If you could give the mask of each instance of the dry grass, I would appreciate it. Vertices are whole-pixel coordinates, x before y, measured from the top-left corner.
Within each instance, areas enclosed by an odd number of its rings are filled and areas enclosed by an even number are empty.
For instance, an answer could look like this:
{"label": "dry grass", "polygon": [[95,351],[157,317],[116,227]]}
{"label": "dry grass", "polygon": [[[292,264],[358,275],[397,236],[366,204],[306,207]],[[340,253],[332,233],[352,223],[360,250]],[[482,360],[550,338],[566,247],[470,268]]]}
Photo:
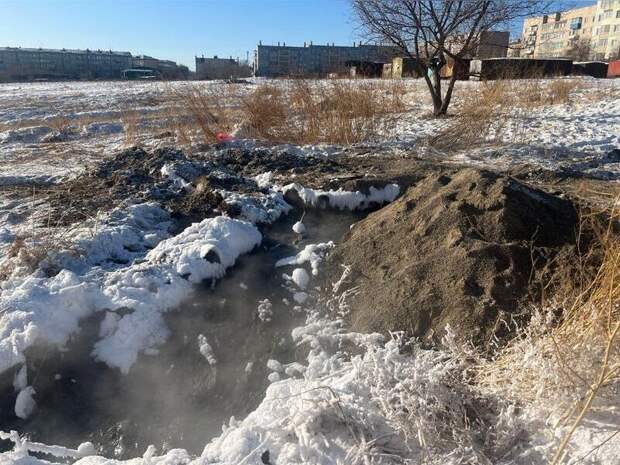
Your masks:
{"label": "dry grass", "polygon": [[481,386],[499,393],[512,401],[533,406],[546,412],[554,421],[554,426],[563,428],[563,434],[551,463],[555,465],[563,463],[568,445],[574,433],[596,404],[607,396],[615,396],[620,386],[620,235],[617,229],[620,212],[614,200],[614,207],[604,214],[607,220],[601,221],[601,212],[582,214],[578,255],[556,270],[556,276],[550,278],[555,291],[536,313],[529,326],[518,331],[520,336],[493,361],[482,365],[479,376]]}
{"label": "dry grass", "polygon": [[55,116],[55,117],[45,120],[45,125],[58,133],[62,134],[66,134],[69,130],[70,126],[73,124],[72,120],[64,116]]}
{"label": "dry grass", "polygon": [[[63,251],[73,254],[78,255],[77,251],[72,243],[64,237],[64,234],[51,232],[43,233],[38,232],[33,234],[26,234],[16,237],[0,263],[0,282],[1,282],[13,276],[23,276],[34,273],[37,269],[42,268],[45,273],[49,276],[53,275],[59,271],[57,267],[53,262],[53,255],[58,252]],[[43,268],[42,266],[44,262],[47,262]]]}
{"label": "dry grass", "polygon": [[215,141],[218,132],[227,132],[232,129],[231,120],[228,114],[227,104],[229,97],[223,88],[203,87],[199,85],[190,85],[182,87],[168,87],[166,91],[167,103],[166,117],[169,123],[170,128],[175,134],[178,140],[184,145],[190,145],[197,138],[203,142],[211,143]]}
{"label": "dry grass", "polygon": [[576,80],[558,79],[552,81],[546,85],[543,81],[537,80],[514,81],[513,88],[514,100],[513,105],[524,108],[533,108],[542,106],[564,104],[570,103],[572,95],[575,91],[583,86],[582,82]]}
{"label": "dry grass", "polygon": [[258,138],[277,141],[281,138],[286,126],[288,114],[288,110],[286,106],[286,95],[282,89],[273,85],[267,84],[260,86],[248,95],[241,98],[241,104],[245,129],[250,137]]}
{"label": "dry grass", "polygon": [[285,85],[261,84],[247,92],[235,93],[235,86],[208,90],[197,86],[171,92],[168,118],[172,128],[182,142],[189,143],[195,140],[206,143],[215,142],[218,131],[226,133],[236,128],[240,136],[246,138],[256,138],[278,143],[312,144],[319,143],[349,144],[372,139],[379,131],[394,123],[390,116],[405,110],[404,98],[405,88],[402,83],[360,83],[341,80],[321,81],[294,80]]}
{"label": "dry grass", "polygon": [[506,112],[511,104],[511,99],[508,81],[498,80],[487,82],[482,82],[476,94],[469,94],[464,97],[459,113],[450,124],[436,135],[428,139],[429,146],[440,151],[453,150],[461,150],[484,145],[493,142],[495,136],[500,134],[506,118]]}
{"label": "dry grass", "polygon": [[137,145],[138,141],[139,132],[140,126],[140,113],[134,110],[129,110],[122,113],[121,120],[124,129],[126,142],[125,142],[126,146],[133,146]]}

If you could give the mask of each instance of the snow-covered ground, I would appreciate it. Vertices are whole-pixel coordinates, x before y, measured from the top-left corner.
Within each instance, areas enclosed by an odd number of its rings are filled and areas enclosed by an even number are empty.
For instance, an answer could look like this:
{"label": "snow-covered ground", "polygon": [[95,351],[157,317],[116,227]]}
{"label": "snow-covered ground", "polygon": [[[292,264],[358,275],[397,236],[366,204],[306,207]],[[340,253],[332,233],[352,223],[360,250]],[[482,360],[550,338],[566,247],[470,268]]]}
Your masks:
{"label": "snow-covered ground", "polygon": [[[83,83],[50,83],[0,84],[0,185],[33,179],[52,179],[81,172],[91,161],[98,160],[131,143],[126,133],[134,114],[141,115],[143,130],[139,137],[141,144],[152,147],[171,143],[162,136],[170,128],[167,110],[171,91],[192,86],[227,89],[231,86],[220,82],[179,83],[133,82],[87,82]],[[552,169],[558,166],[573,166],[578,170],[590,170],[597,165],[596,158],[620,146],[620,82],[616,80],[596,80],[588,78],[569,78],[578,85],[568,103],[515,109],[505,114],[500,143],[483,149],[440,155],[455,162],[504,167],[526,164]],[[403,80],[405,112],[398,115],[396,123],[377,142],[381,149],[422,153],[421,141],[436,134],[450,123],[450,118],[438,120],[429,117],[429,97],[423,80]],[[482,83],[475,81],[464,81],[457,84],[451,111],[456,114],[463,100],[478,91]],[[337,148],[310,146],[303,150],[309,153],[332,154]],[[528,92],[528,86],[514,80],[513,92]],[[605,163],[604,171],[619,172],[618,166]],[[251,91],[253,86],[249,85],[234,90],[239,94]],[[288,81],[275,81],[269,85],[288,86]],[[544,88],[551,80],[539,80],[536,84]],[[67,131],[54,143],[60,129]]]}
{"label": "snow-covered ground", "polygon": [[[8,255],[19,232],[34,227],[27,211],[38,210],[36,197],[11,197],[12,192],[34,180],[52,184],[82,172],[90,164],[108,157],[128,144],[127,111],[149,116],[153,129],[140,136],[142,145],[153,147],[172,143],[158,134],[165,130],[166,86],[184,86],[189,84],[112,82],[108,83],[45,83],[0,85],[0,234],[0,263],[11,264],[9,274],[0,278],[0,374],[15,370],[16,416],[24,419],[36,414],[37,395],[24,368],[29,349],[39,345],[64,349],[70,338],[81,331],[80,321],[97,312],[105,315],[90,347],[92,357],[127,374],[140,355],[154,356],[171,335],[163,316],[189,295],[197,282],[221,279],[240,257],[261,244],[260,224],[271,223],[291,210],[283,196],[293,189],[308,208],[316,206],[318,197],[327,198],[326,207],[352,210],[393,201],[400,192],[398,184],[371,187],[369,193],[313,190],[297,184],[277,186],[267,172],[253,180],[263,191],[258,199],[221,189],[224,202],[240,207],[240,220],[218,215],[173,232],[171,216],[156,201],[111,207],[109,211],[69,229],[58,246],[33,270],[24,265],[24,257]],[[306,243],[274,268],[299,311],[305,312],[306,323],[292,331],[292,338],[308,356],[290,365],[270,359],[271,383],[259,407],[244,419],[232,420],[198,457],[178,448],[159,452],[149,447],[142,457],[124,463],[129,465],[184,464],[353,464],[357,463],[502,464],[544,464],[550,459],[567,427],[548,424],[549,411],[513,405],[499,390],[475,388],[467,374],[483,361],[448,336],[442,350],[426,350],[396,334],[387,342],[380,335],[349,333],[342,318],[347,313],[347,300],[335,282],[332,301],[319,303],[310,297],[321,262],[333,243]],[[449,124],[449,119],[436,120],[428,117],[428,101],[422,81],[405,81],[409,110],[399,115],[396,126],[369,145],[385,150],[497,168],[531,165],[553,170],[569,169],[614,179],[620,174],[620,156],[606,155],[620,146],[620,80],[599,81],[577,78],[581,86],[569,103],[509,110],[502,137],[490,146],[453,153],[434,152],[423,141]],[[613,435],[620,424],[617,396],[579,428],[569,448],[568,463],[620,464],[620,435]],[[0,454],[0,464],[41,465],[69,461],[85,465],[117,464],[119,460],[97,456],[93,446],[85,443],[76,449],[38,444],[9,432],[0,436],[15,443],[13,450]],[[161,171],[179,190],[192,189],[190,181],[168,164]],[[289,148],[298,155],[319,154],[328,157],[340,149],[336,147]],[[468,92],[475,92],[481,82],[460,83],[454,102],[455,112]],[[196,348],[211,365],[218,364],[212,348],[204,335]],[[269,301],[261,301],[256,312],[263,322],[272,319]],[[470,424],[468,418],[473,408],[486,423]],[[309,234],[301,218],[293,228],[301,236]],[[202,86],[225,85],[220,83],[198,83]]]}

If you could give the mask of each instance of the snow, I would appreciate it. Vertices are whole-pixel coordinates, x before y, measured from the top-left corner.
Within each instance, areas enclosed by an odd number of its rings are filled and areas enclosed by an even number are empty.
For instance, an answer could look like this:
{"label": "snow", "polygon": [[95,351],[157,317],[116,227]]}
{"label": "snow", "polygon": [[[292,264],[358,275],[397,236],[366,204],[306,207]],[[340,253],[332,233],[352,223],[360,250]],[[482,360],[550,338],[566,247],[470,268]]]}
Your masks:
{"label": "snow", "polygon": [[306,292],[296,292],[293,294],[293,298],[295,302],[301,305],[305,303],[307,300],[309,296],[308,295]]}
{"label": "snow", "polygon": [[297,268],[292,272],[291,279],[296,285],[300,289],[305,290],[307,287],[310,280],[310,277],[307,272],[304,268]]}
{"label": "snow", "polygon": [[[0,166],[0,185],[7,182],[13,184],[46,179],[52,182],[83,172],[89,164],[103,158],[127,145],[124,116],[128,110],[140,117],[144,133],[140,135],[140,145],[151,148],[175,142],[171,139],[161,139],[156,136],[170,127],[168,111],[170,102],[165,98],[170,89],[183,89],[190,85],[205,89],[218,88],[226,85],[221,82],[169,82],[164,86],[154,82],[118,82],[101,82],[0,84],[0,141],[3,162]],[[502,124],[502,140],[499,148],[469,150],[438,156],[446,161],[491,166],[501,169],[524,164],[556,169],[560,166],[568,166],[580,171],[615,177],[620,173],[620,164],[612,163],[605,167],[598,166],[600,157],[620,144],[620,97],[618,80],[597,80],[583,77],[569,78],[580,86],[569,103],[527,108],[515,108],[508,112]],[[427,118],[431,103],[422,79],[408,79],[400,81],[406,93],[402,97],[407,108],[371,142],[357,145],[374,149],[379,153],[392,151],[411,157],[412,151],[426,157],[424,140],[449,125],[450,120]],[[317,144],[302,146],[280,144],[271,147],[275,151],[286,152],[302,157],[310,156],[331,157],[346,152],[346,147]],[[453,96],[452,110],[456,112],[466,96],[484,84],[474,81],[459,81]],[[61,143],[43,143],[44,137],[57,134],[53,122],[58,119],[66,120],[68,125]],[[516,92],[527,92],[527,85],[547,87],[552,79],[509,82]],[[254,178],[261,188],[269,184],[271,173],[265,173]],[[260,142],[240,139],[231,144],[243,147],[260,146]],[[280,80],[269,83],[284,89],[290,87],[290,81]],[[337,200],[342,204],[357,203],[354,196]],[[376,84],[365,80],[355,80],[361,85]],[[249,86],[238,90],[242,94],[251,91]],[[311,85],[322,86],[322,82],[317,81]]]}
{"label": "snow", "polygon": [[[220,436],[208,443],[200,456],[193,456],[184,450],[173,449],[159,456],[151,445],[141,458],[123,461],[91,456],[93,449],[85,446],[80,458],[75,450],[32,443],[11,436],[16,445],[14,450],[0,454],[0,462],[13,464],[25,459],[33,465],[48,465],[46,461],[28,455],[28,451],[45,451],[56,457],[73,457],[78,465],[144,465],[182,463],[190,465],[261,463],[260,457],[268,450],[271,463],[322,465],[337,463],[369,463],[395,464],[404,462],[449,465],[468,463],[491,463],[499,465],[541,465],[548,462],[557,442],[551,430],[540,416],[515,408],[501,399],[473,390],[467,373],[477,362],[474,355],[448,333],[442,350],[426,350],[396,334],[385,342],[381,335],[347,332],[342,321],[310,311],[306,324],[292,331],[296,344],[310,349],[305,363],[283,364],[273,358],[267,362],[270,384],[260,405],[242,421],[232,419]],[[578,433],[572,443],[567,463],[575,463],[611,433],[593,417]],[[589,455],[589,464],[616,465],[618,445],[613,436],[607,446]],[[467,413],[473,407],[483,410],[489,424],[468,422]],[[356,347],[353,356],[341,350],[342,346]]]}
{"label": "snow", "polygon": [[259,300],[257,309],[258,315],[259,320],[265,322],[270,322],[273,316],[272,302],[268,299]]}
{"label": "snow", "polygon": [[298,221],[293,225],[292,230],[296,233],[302,235],[306,233],[306,228],[303,222],[302,221]]}
{"label": "snow", "polygon": [[[386,343],[380,335],[353,333],[328,309],[308,310],[310,274],[301,266],[308,266],[314,277],[333,242],[306,244],[297,254],[277,261],[276,267],[293,267],[288,287],[298,310],[309,311],[306,324],[293,330],[292,336],[306,358],[290,364],[269,360],[270,382],[262,403],[242,421],[232,420],[220,436],[207,444],[199,458],[177,448],[158,456],[151,446],[142,457],[125,462],[97,456],[92,444],[84,443],[77,450],[29,442],[15,433],[0,433],[0,438],[14,441],[14,450],[0,454],[0,464],[46,465],[56,457],[67,457],[82,465],[261,464],[261,455],[268,451],[271,463],[302,464],[371,463],[423,463],[449,465],[460,463],[547,464],[566,426],[554,426],[544,410],[509,403],[501,390],[478,390],[469,375],[483,362],[449,337],[442,349],[429,351],[395,333]],[[367,192],[313,189],[295,182],[281,187],[272,183],[273,173],[266,172],[249,179],[262,190],[251,194],[218,190],[228,205],[239,208],[242,220],[220,217],[206,219],[171,237],[172,220],[166,211],[155,203],[127,204],[70,230],[68,238],[75,250],[53,251],[35,272],[3,253],[17,235],[24,206],[0,195],[0,260],[14,260],[12,274],[0,284],[0,374],[15,368],[16,416],[26,419],[36,406],[25,362],[29,347],[49,345],[64,350],[83,320],[101,311],[101,324],[91,343],[92,357],[127,373],[141,353],[154,355],[170,335],[163,316],[191,294],[194,283],[222,278],[241,254],[249,252],[263,240],[256,224],[271,224],[292,209],[283,196],[293,190],[307,206],[354,210],[375,207],[395,199],[400,193],[399,185],[371,186]],[[157,99],[163,91],[156,83],[79,83],[0,84],[0,186],[22,185],[34,181],[49,184],[82,172],[87,165],[126,145],[124,125],[119,120],[128,101],[142,115],[152,116],[153,127],[165,127]],[[620,146],[620,81],[579,79],[585,86],[571,103],[524,109],[514,108],[507,113],[500,140],[492,146],[441,154],[425,146],[424,139],[445,127],[450,121],[423,117],[428,104],[419,94],[423,81],[402,81],[413,93],[409,110],[398,117],[397,126],[374,141],[356,147],[364,151],[436,158],[445,162],[504,169],[527,165],[556,171],[567,169],[601,178],[620,178],[620,161],[604,154]],[[620,422],[617,396],[609,395],[577,430],[570,445],[567,463],[620,464],[620,435],[612,436]],[[319,144],[300,147],[282,143],[269,149],[299,156],[334,157],[349,148]],[[192,189],[180,166],[170,162],[160,170],[178,189]],[[198,350],[210,365],[218,363],[206,336],[198,336]],[[274,319],[270,299],[258,300],[257,318],[265,323]],[[45,124],[66,115],[71,125],[57,143],[58,132]],[[482,85],[475,82],[460,83],[453,104],[458,108],[460,96]],[[485,424],[465,422],[471,411],[484,407]],[[306,234],[303,217],[292,226],[295,234]],[[258,147],[259,141],[234,141],[238,147]],[[161,142],[148,138],[141,141],[148,148]],[[45,453],[47,461],[28,454]],[[341,287],[344,277],[334,285],[335,292]],[[283,79],[273,85],[288,85]]]}
{"label": "snow", "polygon": [[350,210],[365,209],[373,206],[391,202],[396,199],[400,191],[399,185],[393,184],[389,184],[381,188],[370,187],[368,195],[358,191],[354,192],[346,191],[342,189],[325,191],[304,187],[297,183],[293,183],[280,188],[285,195],[288,191],[295,190],[305,204],[315,207],[320,206],[323,199],[329,207],[342,210],[346,209]]}
{"label": "snow", "polygon": [[32,386],[28,386],[19,391],[17,396],[14,409],[16,416],[22,419],[27,419],[35,409],[36,403],[33,397],[36,393]]}
{"label": "snow", "polygon": [[206,337],[201,334],[198,337],[198,342],[199,350],[201,354],[207,361],[212,366],[216,364],[217,362],[214,352],[211,346],[208,342]]}
{"label": "snow", "polygon": [[281,193],[270,189],[268,193],[242,194],[221,190],[215,190],[223,197],[225,202],[229,205],[238,207],[240,209],[242,218],[252,223],[260,223],[271,224],[280,218],[283,214],[287,214],[292,208],[284,199]]}
{"label": "snow", "polygon": [[127,373],[139,353],[162,344],[169,335],[161,314],[177,306],[191,291],[191,284],[207,279],[220,279],[240,254],[248,252],[261,242],[262,236],[255,226],[249,223],[225,217],[210,218],[190,226],[176,236],[160,241],[151,251],[147,249],[164,236],[168,227],[167,214],[156,205],[143,204],[113,212],[107,225],[100,225],[96,234],[87,239],[88,232],[79,230],[74,239],[84,253],[81,257],[60,253],[57,259],[64,267],[57,275],[48,277],[38,274],[12,278],[4,282],[0,300],[0,372],[25,361],[24,351],[36,343],[47,343],[61,348],[79,327],[79,321],[97,311],[133,310],[121,316],[106,316],[100,329],[101,339],[93,345],[93,357]]}
{"label": "snow", "polygon": [[334,243],[330,241],[325,243],[311,244],[306,245],[303,250],[302,250],[294,256],[284,258],[277,261],[275,265],[277,267],[296,265],[301,265],[308,262],[311,266],[313,275],[318,275],[318,269],[320,264],[328,250],[334,247]]}

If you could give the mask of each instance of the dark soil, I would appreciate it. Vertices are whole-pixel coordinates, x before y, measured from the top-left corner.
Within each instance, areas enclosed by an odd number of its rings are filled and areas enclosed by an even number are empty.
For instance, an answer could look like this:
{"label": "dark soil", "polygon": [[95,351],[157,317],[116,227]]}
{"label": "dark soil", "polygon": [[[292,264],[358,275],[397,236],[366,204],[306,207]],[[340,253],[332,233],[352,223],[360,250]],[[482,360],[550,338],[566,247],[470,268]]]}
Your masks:
{"label": "dark soil", "polygon": [[526,303],[534,298],[530,284],[534,263],[540,268],[557,252],[574,244],[577,215],[572,202],[530,187],[509,177],[470,168],[429,175],[411,187],[401,198],[356,224],[330,258],[331,279],[336,280],[341,272],[340,263],[350,265],[352,272],[350,286],[359,286],[359,292],[350,303],[352,311],[350,318],[354,329],[365,332],[403,330],[413,335],[431,340],[442,335],[447,324],[459,335],[484,345],[494,338],[503,338],[513,317],[526,311]]}

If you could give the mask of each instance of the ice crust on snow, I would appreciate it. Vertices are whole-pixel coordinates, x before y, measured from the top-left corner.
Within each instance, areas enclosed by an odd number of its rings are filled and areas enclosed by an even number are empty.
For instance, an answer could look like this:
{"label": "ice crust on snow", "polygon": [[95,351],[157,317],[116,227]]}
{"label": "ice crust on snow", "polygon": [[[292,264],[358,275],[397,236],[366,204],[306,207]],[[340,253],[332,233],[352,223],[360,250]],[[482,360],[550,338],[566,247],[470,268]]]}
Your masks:
{"label": "ice crust on snow", "polygon": [[107,225],[100,227],[94,237],[91,231],[77,231],[75,240],[83,255],[59,254],[57,260],[63,268],[57,275],[50,277],[39,274],[4,281],[0,300],[0,372],[25,361],[24,351],[37,342],[48,343],[61,348],[78,328],[79,321],[98,311],[107,310],[112,313],[120,309],[133,310],[120,317],[106,315],[100,328],[101,338],[93,347],[93,357],[127,373],[140,352],[157,346],[166,340],[168,333],[161,314],[177,305],[191,292],[191,283],[221,278],[227,268],[233,265],[239,255],[248,252],[261,242],[262,236],[255,226],[246,222],[225,217],[210,218],[190,226],[178,235],[164,240],[169,224],[168,214],[155,204],[139,204],[124,212],[114,211]]}
{"label": "ice crust on snow", "polygon": [[334,247],[334,243],[330,241],[325,243],[311,244],[306,245],[303,250],[302,250],[294,256],[284,258],[277,261],[275,265],[276,267],[300,265],[305,263],[309,263],[311,267],[313,275],[317,276],[320,263],[323,259],[328,250]]}
{"label": "ice crust on snow", "polygon": [[282,193],[271,190],[266,194],[261,193],[253,194],[243,194],[222,190],[216,190],[223,198],[226,204],[239,208],[243,219],[253,223],[260,223],[271,224],[280,218],[283,214],[287,214],[292,208],[284,199]]}
{"label": "ice crust on snow", "polygon": [[400,187],[396,184],[389,184],[380,189],[370,186],[368,195],[358,191],[355,192],[342,190],[343,189],[325,191],[304,187],[297,183],[293,183],[280,188],[284,194],[291,190],[295,190],[305,204],[315,207],[320,205],[320,200],[325,199],[330,207],[342,210],[346,209],[351,210],[365,209],[375,205],[380,205],[391,202],[396,199],[400,192]]}

